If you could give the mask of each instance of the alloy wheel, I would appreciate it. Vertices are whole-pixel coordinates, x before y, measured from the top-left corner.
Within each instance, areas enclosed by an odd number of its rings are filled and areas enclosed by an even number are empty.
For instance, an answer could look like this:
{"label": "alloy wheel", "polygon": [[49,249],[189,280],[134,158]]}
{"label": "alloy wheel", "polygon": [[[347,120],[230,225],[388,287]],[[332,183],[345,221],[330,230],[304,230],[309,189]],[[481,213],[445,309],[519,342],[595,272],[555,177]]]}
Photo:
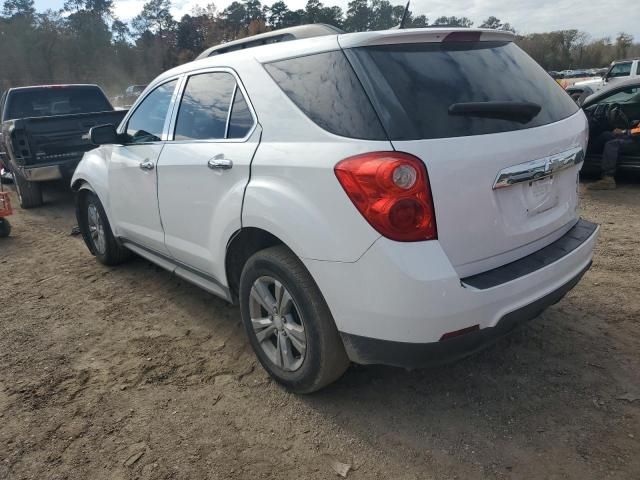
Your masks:
{"label": "alloy wheel", "polygon": [[249,307],[253,332],[261,348],[272,363],[283,370],[292,372],[300,368],[304,361],[307,348],[307,339],[303,319],[291,295],[281,282],[269,276],[262,276],[255,281],[251,289]]}
{"label": "alloy wheel", "polygon": [[87,209],[87,221],[90,237],[97,254],[104,255],[106,248],[106,238],[103,223],[98,210],[94,203],[89,203]]}

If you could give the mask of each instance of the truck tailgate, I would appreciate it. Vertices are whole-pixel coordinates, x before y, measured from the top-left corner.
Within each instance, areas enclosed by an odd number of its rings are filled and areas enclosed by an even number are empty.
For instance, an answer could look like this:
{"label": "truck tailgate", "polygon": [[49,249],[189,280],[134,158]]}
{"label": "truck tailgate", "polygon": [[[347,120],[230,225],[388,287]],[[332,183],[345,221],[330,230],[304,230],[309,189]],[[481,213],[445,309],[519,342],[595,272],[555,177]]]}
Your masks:
{"label": "truck tailgate", "polygon": [[9,134],[15,162],[23,166],[33,166],[39,164],[49,164],[67,158],[79,158],[87,151],[96,147],[91,143],[87,135],[91,127],[103,124],[119,124],[127,112],[123,110],[81,114],[27,118],[7,122],[3,127],[4,131]]}

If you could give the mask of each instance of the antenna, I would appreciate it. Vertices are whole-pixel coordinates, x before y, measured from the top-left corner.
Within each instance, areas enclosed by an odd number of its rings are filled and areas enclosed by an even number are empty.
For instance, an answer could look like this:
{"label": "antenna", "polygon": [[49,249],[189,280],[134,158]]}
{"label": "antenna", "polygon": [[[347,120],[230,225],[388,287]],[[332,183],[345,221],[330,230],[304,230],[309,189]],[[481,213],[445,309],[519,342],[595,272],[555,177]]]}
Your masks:
{"label": "antenna", "polygon": [[400,24],[395,28],[399,29],[403,29],[405,25],[405,22],[409,12],[410,0],[408,0],[404,10],[402,18]]}

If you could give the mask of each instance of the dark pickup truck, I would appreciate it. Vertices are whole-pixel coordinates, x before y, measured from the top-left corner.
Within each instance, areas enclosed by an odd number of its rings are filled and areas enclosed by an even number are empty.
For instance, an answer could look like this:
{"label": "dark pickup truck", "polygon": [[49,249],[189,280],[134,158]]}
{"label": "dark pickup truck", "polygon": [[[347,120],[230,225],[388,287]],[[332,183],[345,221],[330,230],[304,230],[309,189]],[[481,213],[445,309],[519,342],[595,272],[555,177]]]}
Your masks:
{"label": "dark pickup truck", "polygon": [[119,124],[126,114],[126,110],[115,110],[101,89],[95,85],[53,85],[14,88],[7,90],[0,99],[0,161],[12,171],[20,203],[23,208],[37,207],[42,204],[41,182],[53,180],[70,178],[85,152],[95,148],[87,136],[93,126],[104,124]]}

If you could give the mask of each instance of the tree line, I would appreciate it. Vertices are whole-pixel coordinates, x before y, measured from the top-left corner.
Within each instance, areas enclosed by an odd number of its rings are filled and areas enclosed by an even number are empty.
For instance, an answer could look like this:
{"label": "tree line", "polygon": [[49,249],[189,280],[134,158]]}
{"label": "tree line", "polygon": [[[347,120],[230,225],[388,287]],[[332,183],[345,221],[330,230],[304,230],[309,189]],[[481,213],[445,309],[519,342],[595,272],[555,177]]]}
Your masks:
{"label": "tree line", "polygon": [[[111,95],[119,94],[128,84],[145,84],[163,71],[193,59],[207,47],[274,29],[310,23],[328,23],[349,32],[386,29],[398,25],[403,17],[404,5],[394,5],[388,0],[351,0],[345,11],[337,6],[327,6],[319,0],[308,0],[304,9],[292,10],[281,0],[265,6],[258,0],[240,0],[219,11],[213,2],[177,19],[172,15],[170,0],[149,0],[129,23],[115,17],[113,0],[67,0],[61,10],[36,11],[33,0],[5,0],[0,16],[0,92],[12,86],[47,83],[98,83]],[[591,39],[587,33],[575,29],[517,36],[517,43],[545,68],[554,69],[601,67],[616,59],[631,55],[640,56],[640,44],[634,43],[632,36],[622,32],[614,38]],[[494,28],[516,32],[510,24],[492,16],[477,24],[467,17],[441,16],[431,20],[426,15],[407,12],[405,27],[449,26]]]}

